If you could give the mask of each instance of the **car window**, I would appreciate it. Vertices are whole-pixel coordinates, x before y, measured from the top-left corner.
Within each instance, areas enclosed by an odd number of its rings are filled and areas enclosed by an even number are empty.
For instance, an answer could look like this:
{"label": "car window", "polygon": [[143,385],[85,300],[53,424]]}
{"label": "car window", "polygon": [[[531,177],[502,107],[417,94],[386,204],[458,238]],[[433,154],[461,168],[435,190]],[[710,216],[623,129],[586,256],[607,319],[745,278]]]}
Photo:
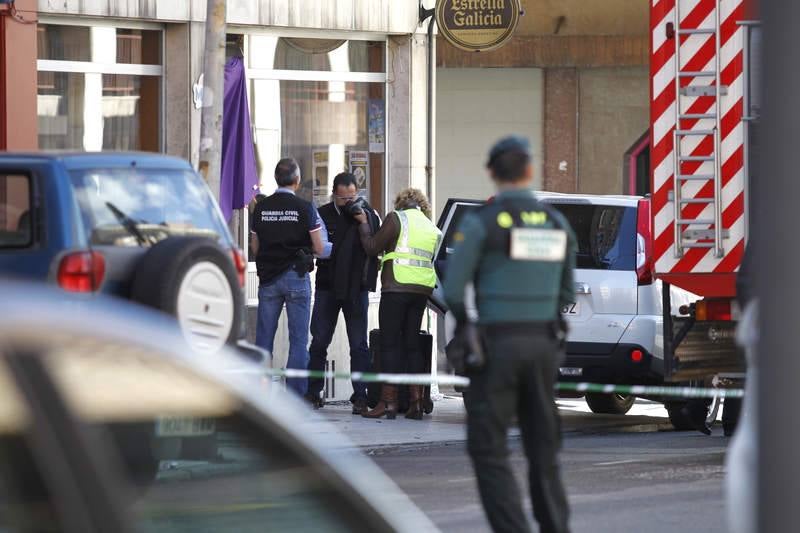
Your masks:
{"label": "car window", "polygon": [[442,221],[442,228],[446,224],[446,230],[443,235],[442,243],[436,260],[443,260],[447,258],[447,254],[451,253],[454,246],[453,240],[454,236],[460,225],[461,221],[466,214],[473,211],[481,205],[476,203],[454,202],[449,212],[446,212]]}
{"label": "car window", "polygon": [[15,174],[6,174],[0,173],[0,248],[23,248],[31,246],[33,242],[31,207],[31,179],[29,175]]}
{"label": "car window", "polygon": [[567,219],[576,235],[578,247],[576,262],[576,268],[600,270],[636,270],[636,208],[631,207],[584,204],[552,203]]}
{"label": "car window", "polygon": [[146,532],[353,531],[363,525],[362,510],[357,508],[305,452],[302,445],[289,439],[279,428],[269,433],[255,423],[237,398],[219,385],[194,374],[190,369],[123,347],[82,346],[80,355],[73,353],[54,354],[48,358],[48,365],[68,404],[80,418],[107,435],[133,488],[128,504],[138,530]]}
{"label": "car window", "polygon": [[58,524],[53,506],[41,472],[23,435],[30,420],[28,409],[9,373],[6,363],[0,359],[0,532],[35,531],[58,531]]}
{"label": "car window", "polygon": [[179,235],[208,237],[226,243],[227,228],[207,187],[200,177],[191,171],[139,169],[125,169],[104,169],[72,171],[71,178],[87,237],[91,244],[102,245],[129,246],[151,245],[170,236]]}

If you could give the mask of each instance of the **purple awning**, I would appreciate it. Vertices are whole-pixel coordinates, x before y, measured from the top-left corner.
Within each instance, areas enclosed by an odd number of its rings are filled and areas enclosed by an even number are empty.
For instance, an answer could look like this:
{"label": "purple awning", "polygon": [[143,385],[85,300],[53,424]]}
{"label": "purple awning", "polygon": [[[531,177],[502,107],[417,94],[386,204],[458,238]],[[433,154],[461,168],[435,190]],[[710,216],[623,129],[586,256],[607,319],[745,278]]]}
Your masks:
{"label": "purple awning", "polygon": [[244,63],[241,58],[233,57],[227,63],[225,67],[223,125],[221,167],[220,206],[225,217],[229,222],[233,210],[245,207],[251,199],[254,188],[258,183],[258,178],[247,95]]}

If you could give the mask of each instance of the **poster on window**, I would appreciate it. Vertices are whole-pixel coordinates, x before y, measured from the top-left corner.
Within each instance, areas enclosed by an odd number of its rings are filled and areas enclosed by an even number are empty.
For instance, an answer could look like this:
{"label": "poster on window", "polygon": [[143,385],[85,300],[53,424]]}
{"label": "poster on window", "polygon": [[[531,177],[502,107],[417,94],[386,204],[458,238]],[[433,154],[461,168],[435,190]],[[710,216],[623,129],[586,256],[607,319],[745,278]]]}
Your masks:
{"label": "poster on window", "polygon": [[358,193],[361,196],[367,197],[369,178],[369,152],[363,151],[350,151],[349,160],[350,172],[356,177]]}
{"label": "poster on window", "polygon": [[385,123],[384,100],[380,99],[370,99],[368,102],[368,124],[369,152],[374,153],[383,153],[385,150]]}
{"label": "poster on window", "polygon": [[328,173],[328,166],[329,154],[327,149],[322,150],[313,150],[312,172],[314,183],[313,192],[314,190],[314,199],[318,206],[329,202]]}

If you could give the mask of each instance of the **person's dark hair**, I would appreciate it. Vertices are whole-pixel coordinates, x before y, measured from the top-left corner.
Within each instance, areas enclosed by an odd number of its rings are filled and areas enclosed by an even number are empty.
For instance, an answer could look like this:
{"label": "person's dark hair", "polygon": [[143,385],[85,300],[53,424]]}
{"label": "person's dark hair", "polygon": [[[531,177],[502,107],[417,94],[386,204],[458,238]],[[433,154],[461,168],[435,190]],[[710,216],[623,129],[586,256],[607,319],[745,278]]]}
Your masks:
{"label": "person's dark hair", "polygon": [[523,151],[513,150],[500,154],[491,160],[488,166],[496,180],[502,182],[514,182],[524,178],[526,168],[531,162],[531,158],[529,154]]}
{"label": "person's dark hair", "polygon": [[294,185],[300,175],[299,166],[295,160],[291,158],[285,158],[280,160],[276,166],[274,176],[279,187],[286,187]]}
{"label": "person's dark hair", "polygon": [[337,188],[341,186],[346,188],[352,185],[358,188],[357,180],[355,176],[351,173],[343,172],[336,175],[333,182],[332,192],[335,194]]}

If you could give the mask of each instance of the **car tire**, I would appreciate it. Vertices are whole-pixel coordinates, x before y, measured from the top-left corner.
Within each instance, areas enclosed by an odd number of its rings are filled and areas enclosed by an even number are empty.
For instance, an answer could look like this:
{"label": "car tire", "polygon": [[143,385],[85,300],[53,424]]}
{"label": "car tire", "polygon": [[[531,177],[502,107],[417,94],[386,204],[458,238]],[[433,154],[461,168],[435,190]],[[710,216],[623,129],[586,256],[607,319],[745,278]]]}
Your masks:
{"label": "car tire", "polygon": [[616,394],[586,393],[585,398],[587,404],[592,412],[599,414],[607,414],[624,415],[631,409],[635,401],[635,396],[630,395]]}
{"label": "car tire", "polygon": [[172,237],[156,243],[142,258],[134,275],[131,293],[132,300],[176,317],[188,343],[200,353],[212,353],[217,351],[225,344],[232,344],[237,340],[243,318],[243,295],[230,254],[215,242],[207,238],[189,237]]}

